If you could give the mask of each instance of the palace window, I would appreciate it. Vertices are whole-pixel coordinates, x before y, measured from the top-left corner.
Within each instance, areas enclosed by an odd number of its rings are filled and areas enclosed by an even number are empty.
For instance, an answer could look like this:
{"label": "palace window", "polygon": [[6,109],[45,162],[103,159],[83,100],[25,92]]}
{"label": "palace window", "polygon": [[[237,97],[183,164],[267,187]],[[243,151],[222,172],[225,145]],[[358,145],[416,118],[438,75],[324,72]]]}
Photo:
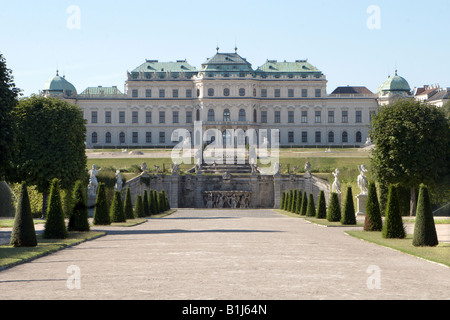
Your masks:
{"label": "palace window", "polygon": [[315,92],[315,96],[316,98],[321,97],[321,89],[316,89]]}
{"label": "palace window", "polygon": [[307,131],[303,131],[302,134],[302,143],[307,143],[308,141],[308,133]]}
{"label": "palace window", "polygon": [[119,123],[123,124],[124,122],[125,124],[125,111],[120,111],[119,114]]}
{"label": "palace window", "polygon": [[186,123],[192,123],[192,111],[186,111]]}
{"label": "palace window", "polygon": [[239,95],[241,96],[245,96],[245,89],[244,88],[240,88],[239,91]]}
{"label": "palace window", "polygon": [[110,124],[112,122],[111,119],[111,111],[106,111],[105,114],[105,123]]}
{"label": "palace window", "polygon": [[146,143],[152,143],[152,133],[150,132],[146,132]]}
{"label": "palace window", "polygon": [[288,143],[294,143],[294,132],[290,131],[289,133],[288,131]]}
{"label": "palace window", "polygon": [[109,142],[110,144],[112,140],[112,136],[110,132],[107,132],[105,136],[105,143],[109,144]]}
{"label": "palace window", "polygon": [[348,134],[345,130],[342,134],[342,143],[348,143]]}
{"label": "palace window", "polygon": [[190,89],[186,89],[186,98],[192,98],[192,90]]}
{"label": "palace window", "polygon": [[125,143],[125,133],[123,132],[122,131],[119,135],[119,141],[121,144]]}
{"label": "palace window", "polygon": [[132,135],[132,143],[133,143],[137,144],[138,142],[138,132],[133,132]]}
{"label": "palace window", "polygon": [[93,132],[92,135],[92,143],[95,144],[98,142],[98,136],[96,132]]}
{"label": "palace window", "polygon": [[165,96],[165,90],[164,89],[160,89],[159,92],[159,96],[160,98],[164,98]]}
{"label": "palace window", "polygon": [[289,111],[288,114],[288,123],[294,123],[294,111]]}
{"label": "palace window", "polygon": [[151,111],[147,111],[146,114],[146,123],[149,124],[152,122],[152,113]]}
{"label": "palace window", "polygon": [[362,143],[362,133],[358,131],[356,134],[356,143]]}
{"label": "palace window", "polygon": [[215,113],[213,109],[209,109],[208,112],[208,121],[215,121]]}
{"label": "palace window", "polygon": [[224,88],[224,93],[223,91],[224,96],[229,96],[230,94],[230,89],[228,88]]}
{"label": "palace window", "polygon": [[173,89],[172,92],[172,97],[174,98],[178,98],[179,95],[178,90],[179,89]]}
{"label": "palace window", "polygon": [[97,123],[98,119],[98,115],[97,111],[92,111],[91,114],[91,123]]}
{"label": "palace window", "polygon": [[362,123],[362,111],[356,111],[356,123]]}
{"label": "palace window", "polygon": [[302,111],[302,115],[301,122],[304,123],[308,123],[308,111]]}
{"label": "palace window", "polygon": [[261,123],[267,123],[267,111],[261,111]]}
{"label": "palace window", "polygon": [[274,113],[275,117],[274,116],[275,120],[274,122],[277,123],[281,123],[281,112],[279,111],[275,111],[275,115]]}
{"label": "palace window", "polygon": [[214,95],[214,89],[213,88],[209,88],[208,91],[208,96],[213,97]]}
{"label": "palace window", "polygon": [[165,113],[164,111],[160,111],[159,114],[159,123],[163,124],[164,122],[165,124]]}
{"label": "palace window", "polygon": [[275,97],[280,97],[281,95],[281,90],[279,89],[275,89],[274,94]]}
{"label": "palace window", "polygon": [[342,123],[348,123],[348,111],[342,111]]}
{"label": "palace window", "polygon": [[316,111],[315,114],[315,123],[321,123],[321,111]]}
{"label": "palace window", "polygon": [[329,111],[328,114],[328,123],[333,123],[335,122],[334,111]]}
{"label": "palace window", "polygon": [[151,89],[146,89],[146,97],[148,98],[152,97],[152,93]]}
{"label": "palace window", "polygon": [[173,111],[173,123],[179,123],[179,112],[177,111]]}
{"label": "palace window", "polygon": [[288,97],[293,98],[294,96],[294,89],[288,89]]}
{"label": "palace window", "polygon": [[165,132],[160,132],[159,139],[159,143],[164,144],[165,142]]}
{"label": "palace window", "polygon": [[132,122],[133,124],[137,124],[138,122],[138,111],[133,111],[132,114]]}
{"label": "palace window", "polygon": [[132,92],[132,96],[133,98],[137,98],[138,96],[138,90],[137,89],[133,89]]}
{"label": "palace window", "polygon": [[244,109],[240,109],[239,114],[239,121],[246,121],[246,113]]}
{"label": "palace window", "polygon": [[330,143],[334,143],[334,132],[330,131],[332,132],[329,132],[328,137],[328,142]]}
{"label": "palace window", "polygon": [[223,121],[231,121],[230,109],[229,111],[229,109],[225,109],[223,115]]}
{"label": "palace window", "polygon": [[265,97],[263,98],[267,97],[267,89],[261,89],[261,97]]}
{"label": "palace window", "polygon": [[307,89],[302,89],[302,98],[304,98],[308,97],[308,94]]}
{"label": "palace window", "polygon": [[315,134],[315,142],[317,143],[321,143],[321,133],[320,131],[316,131]]}

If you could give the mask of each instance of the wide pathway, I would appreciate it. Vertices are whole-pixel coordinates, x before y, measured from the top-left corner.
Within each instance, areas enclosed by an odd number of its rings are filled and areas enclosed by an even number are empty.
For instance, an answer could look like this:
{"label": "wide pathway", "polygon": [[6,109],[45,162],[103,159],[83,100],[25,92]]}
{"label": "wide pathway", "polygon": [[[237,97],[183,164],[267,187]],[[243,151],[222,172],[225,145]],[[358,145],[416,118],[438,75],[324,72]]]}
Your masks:
{"label": "wide pathway", "polygon": [[201,299],[236,300],[383,299],[450,299],[450,268],[353,238],[343,232],[351,228],[327,228],[309,223],[302,219],[286,217],[271,210],[194,210],[180,209],[174,215],[161,219],[151,219],[146,223],[130,228],[93,228],[109,231],[105,236],[0,272],[0,299],[107,299],[194,300]]}

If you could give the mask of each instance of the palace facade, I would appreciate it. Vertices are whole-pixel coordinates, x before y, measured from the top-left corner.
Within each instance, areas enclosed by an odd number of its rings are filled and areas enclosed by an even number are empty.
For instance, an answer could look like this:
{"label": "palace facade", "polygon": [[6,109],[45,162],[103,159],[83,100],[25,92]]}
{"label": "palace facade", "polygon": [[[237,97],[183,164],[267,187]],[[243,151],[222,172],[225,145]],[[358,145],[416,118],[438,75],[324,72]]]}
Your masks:
{"label": "palace facade", "polygon": [[90,87],[78,94],[75,87],[58,74],[47,82],[41,94],[49,96],[59,96],[79,106],[82,110],[87,123],[87,148],[171,148],[182,140],[174,130],[184,129],[192,134],[195,125],[201,124],[203,130],[214,129],[223,136],[219,137],[208,135],[203,142],[220,139],[226,144],[235,143],[232,134],[233,130],[241,129],[246,132],[253,128],[260,142],[266,136],[270,143],[272,129],[278,129],[280,147],[320,147],[363,146],[367,141],[371,117],[376,113],[379,106],[388,103],[397,96],[409,96],[411,89],[406,81],[397,75],[390,77],[375,94],[364,87],[338,87],[331,94],[327,94],[327,79],[323,72],[305,60],[297,60],[293,62],[270,60],[256,69],[244,58],[237,53],[220,53],[218,49],[216,54],[201,65],[200,70],[183,60],[172,62],[161,62],[157,60],[148,60],[127,74],[124,93],[116,87]]}

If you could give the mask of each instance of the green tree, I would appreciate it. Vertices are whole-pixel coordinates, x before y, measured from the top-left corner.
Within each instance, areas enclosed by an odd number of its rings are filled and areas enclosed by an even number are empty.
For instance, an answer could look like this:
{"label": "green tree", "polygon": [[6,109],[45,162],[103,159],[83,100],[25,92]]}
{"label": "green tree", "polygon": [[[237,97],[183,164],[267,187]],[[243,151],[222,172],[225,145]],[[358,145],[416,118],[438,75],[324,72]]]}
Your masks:
{"label": "green tree", "polygon": [[364,231],[382,231],[382,218],[377,193],[376,184],[373,182],[369,182],[367,199],[366,206],[366,212],[364,226]]}
{"label": "green tree", "polygon": [[417,247],[422,246],[427,246],[434,247],[439,244],[432,209],[427,186],[421,185],[419,195],[417,213],[414,230],[413,241],[413,245]]}
{"label": "green tree", "polygon": [[323,190],[321,190],[319,196],[319,200],[317,209],[316,218],[321,219],[326,219],[327,211],[326,205],[325,194]]}
{"label": "green tree", "polygon": [[382,107],[372,121],[370,136],[376,146],[372,153],[372,169],[377,179],[382,183],[397,184],[410,188],[410,213],[414,216],[416,208],[416,188],[422,183],[429,185],[434,185],[443,177],[449,174],[450,168],[450,127],[442,111],[437,107],[417,101],[406,99],[401,99],[390,105]]}
{"label": "green tree", "polygon": [[142,198],[144,214],[144,217],[147,217],[151,215],[149,204],[149,199],[147,190],[144,190],[143,198]]}
{"label": "green tree", "polygon": [[397,190],[395,186],[391,185],[389,189],[388,201],[386,211],[386,216],[384,225],[382,230],[382,234],[383,238],[398,238],[402,239],[406,237],[406,235],[403,224],[402,217],[400,211],[398,196]]}
{"label": "green tree", "polygon": [[21,192],[19,196],[17,210],[14,221],[14,224],[10,240],[10,244],[15,247],[33,247],[37,246],[37,240],[31,210],[26,184],[24,182],[21,186]]}
{"label": "green tree", "polygon": [[106,195],[106,188],[104,183],[99,183],[97,193],[97,197],[95,205],[93,223],[95,225],[110,225],[111,223],[109,212],[109,208]]}
{"label": "green tree", "polygon": [[128,219],[134,219],[135,216],[134,213],[131,194],[131,189],[129,188],[127,188],[125,197],[124,208],[124,214],[127,220]]}
{"label": "green tree", "polygon": [[310,193],[307,205],[306,216],[309,217],[314,217],[316,213],[315,203],[314,200],[314,196],[311,194]]}
{"label": "green tree", "polygon": [[300,211],[300,215],[305,216],[306,216],[307,209],[308,203],[308,196],[305,190],[303,193],[303,195],[301,205]]}
{"label": "green tree", "polygon": [[356,225],[356,217],[354,205],[353,201],[352,188],[348,186],[344,204],[341,220],[342,225]]}
{"label": "green tree", "polygon": [[33,96],[22,99],[12,111],[16,132],[15,152],[12,163],[13,167],[9,175],[10,180],[20,182],[24,179],[27,184],[36,186],[39,192],[43,193],[43,213],[47,205],[48,193],[51,179],[58,178],[60,182],[60,189],[71,189],[77,180],[86,180],[86,163],[85,144],[86,132],[85,121],[79,107],[57,98],[48,98],[40,96]]}
{"label": "green tree", "polygon": [[115,223],[126,222],[126,217],[124,213],[124,209],[121,192],[119,191],[115,191],[114,194],[112,203],[110,209],[110,218],[111,222]]}
{"label": "green tree", "polygon": [[85,232],[90,230],[90,227],[88,218],[88,210],[86,196],[86,188],[82,181],[78,180],[75,185],[72,198],[72,205],[71,214],[69,220],[68,231],[76,231]]}
{"label": "green tree", "polygon": [[15,145],[15,135],[12,115],[11,112],[18,102],[18,97],[21,90],[15,87],[14,80],[11,70],[7,68],[6,61],[2,54],[0,54],[0,182],[10,169]]}
{"label": "green tree", "polygon": [[60,188],[60,183],[59,179],[55,178],[51,181],[50,190],[49,204],[47,210],[45,227],[44,232],[44,238],[49,239],[63,239],[67,238],[68,234],[67,229],[65,223],[65,218],[63,210],[61,201]]}
{"label": "green tree", "polygon": [[145,217],[143,205],[143,202],[142,195],[136,195],[135,205],[134,216],[134,217],[138,217],[140,218]]}
{"label": "green tree", "polygon": [[341,219],[341,212],[340,205],[337,193],[332,192],[331,195],[329,205],[327,211],[327,220],[330,222],[339,222]]}

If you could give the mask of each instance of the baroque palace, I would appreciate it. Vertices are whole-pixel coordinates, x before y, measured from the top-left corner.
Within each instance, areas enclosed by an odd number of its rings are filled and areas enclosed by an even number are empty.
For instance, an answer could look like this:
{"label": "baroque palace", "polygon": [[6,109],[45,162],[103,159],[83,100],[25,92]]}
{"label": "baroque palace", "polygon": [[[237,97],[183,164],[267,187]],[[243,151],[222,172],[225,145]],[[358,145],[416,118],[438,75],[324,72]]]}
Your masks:
{"label": "baroque palace", "polygon": [[74,86],[58,73],[46,83],[41,94],[48,96],[58,96],[80,106],[87,121],[87,148],[148,148],[173,147],[183,139],[173,132],[177,129],[185,129],[192,134],[197,121],[201,122],[203,133],[212,128],[221,133],[222,137],[208,136],[204,142],[221,139],[226,146],[237,142],[231,133],[233,129],[254,130],[260,144],[264,135],[270,143],[272,129],[279,129],[279,142],[281,147],[295,147],[318,146],[326,147],[351,146],[363,146],[367,141],[371,117],[376,113],[379,106],[389,103],[397,97],[413,96],[408,82],[396,74],[381,85],[376,94],[364,87],[338,87],[331,94],[327,94],[327,79],[323,72],[305,60],[297,60],[293,62],[267,60],[265,64],[255,69],[248,61],[237,53],[220,53],[217,48],[217,53],[201,65],[200,71],[185,60],[170,62],[161,62],[157,60],[148,60],[127,74],[124,93],[116,87],[89,87],[79,94]]}

